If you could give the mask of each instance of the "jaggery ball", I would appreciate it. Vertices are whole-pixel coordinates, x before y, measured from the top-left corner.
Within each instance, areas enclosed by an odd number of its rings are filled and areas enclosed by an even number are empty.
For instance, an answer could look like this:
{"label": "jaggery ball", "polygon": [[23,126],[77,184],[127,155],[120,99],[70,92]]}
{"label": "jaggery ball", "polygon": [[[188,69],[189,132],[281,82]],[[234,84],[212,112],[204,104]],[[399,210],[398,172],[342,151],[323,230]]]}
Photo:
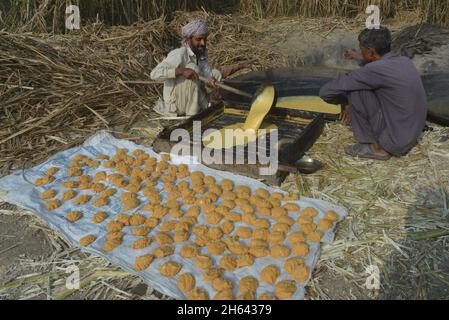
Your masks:
{"label": "jaggery ball", "polygon": [[225,270],[229,272],[233,272],[236,269],[237,265],[237,261],[235,256],[230,254],[225,254],[220,260],[219,265]]}
{"label": "jaggery ball", "polygon": [[169,261],[165,263],[159,268],[160,274],[166,277],[171,277],[176,275],[182,269],[182,265],[179,263],[171,261]]}
{"label": "jaggery ball", "polygon": [[219,277],[221,277],[222,271],[221,269],[217,268],[210,268],[206,270],[205,270],[203,274],[203,278],[206,283],[212,283],[213,280]]}
{"label": "jaggery ball", "polygon": [[212,282],[212,288],[218,292],[225,290],[229,290],[233,288],[232,281],[228,279],[226,279],[222,277],[216,277]]}
{"label": "jaggery ball", "polygon": [[136,227],[131,230],[131,234],[135,236],[144,236],[148,235],[148,234],[151,230],[150,228],[146,227]]}
{"label": "jaggery ball", "polygon": [[132,247],[134,250],[138,250],[149,247],[151,244],[151,239],[147,237],[143,237],[136,240],[132,243]]}
{"label": "jaggery ball", "polygon": [[284,258],[289,256],[291,252],[290,248],[284,245],[279,245],[279,244],[271,247],[270,253],[271,257],[276,258],[274,259]]}
{"label": "jaggery ball", "polygon": [[315,243],[319,243],[323,237],[323,233],[319,231],[314,231],[308,234],[307,235],[307,240],[308,240]]}
{"label": "jaggery ball", "polygon": [[224,191],[232,191],[234,187],[234,182],[231,180],[227,179],[223,179],[220,184],[220,186],[223,190]]}
{"label": "jaggery ball", "polygon": [[179,289],[183,292],[188,292],[194,289],[196,284],[196,280],[193,274],[189,273],[185,273],[181,275],[180,275],[177,281],[177,285]]}
{"label": "jaggery ball", "polygon": [[331,211],[326,212],[325,216],[325,220],[326,219],[332,222],[336,222],[339,218],[338,214],[334,211],[331,210]]}
{"label": "jaggery ball", "polygon": [[83,217],[83,213],[79,211],[72,211],[66,215],[66,219],[70,222],[73,223],[79,220]]}
{"label": "jaggery ball", "polygon": [[280,274],[279,268],[274,265],[269,265],[262,270],[260,274],[260,277],[263,282],[271,285],[275,283]]}
{"label": "jaggery ball", "polygon": [[57,193],[57,191],[53,189],[50,189],[45,191],[40,194],[41,199],[46,200],[47,200],[51,199],[55,197]]}
{"label": "jaggery ball", "polygon": [[309,276],[309,268],[306,266],[304,265],[297,268],[293,271],[292,276],[295,280],[301,283],[305,283],[308,280]]}
{"label": "jaggery ball", "polygon": [[230,234],[234,229],[234,223],[228,220],[226,220],[220,224],[220,227],[224,234]]}
{"label": "jaggery ball", "polygon": [[304,261],[300,258],[299,257],[295,257],[287,260],[284,264],[284,269],[288,274],[292,274],[299,268],[304,266],[305,265]]}
{"label": "jaggery ball", "polygon": [[68,190],[64,191],[61,197],[62,202],[63,201],[67,201],[71,200],[77,196],[77,191],[73,190]]}
{"label": "jaggery ball", "polygon": [[247,227],[238,227],[235,232],[234,235],[242,239],[248,239],[252,237],[252,232],[253,232],[251,228]]}
{"label": "jaggery ball", "polygon": [[207,245],[208,252],[213,255],[221,255],[226,249],[226,244],[222,241],[214,241],[208,244]]}
{"label": "jaggery ball", "polygon": [[288,235],[288,242],[289,242],[294,245],[294,244],[301,243],[306,241],[306,235],[302,232],[293,232]]}
{"label": "jaggery ball", "polygon": [[79,206],[84,204],[90,201],[91,197],[92,196],[84,194],[79,196],[73,200],[74,204],[75,204]]}
{"label": "jaggery ball", "polygon": [[136,213],[132,215],[129,220],[129,224],[132,226],[138,226],[143,225],[146,221],[147,218],[141,214]]}
{"label": "jaggery ball", "polygon": [[245,253],[241,255],[240,255],[237,260],[237,266],[238,268],[242,268],[252,266],[255,262],[255,257],[249,253]]}
{"label": "jaggery ball", "polygon": [[279,299],[290,299],[295,293],[297,289],[295,281],[287,280],[286,280],[278,282],[275,286],[275,296]]}
{"label": "jaggery ball", "polygon": [[109,198],[105,197],[98,197],[92,201],[92,205],[96,207],[101,207],[105,206],[109,204]]}
{"label": "jaggery ball", "polygon": [[205,255],[199,255],[195,257],[195,266],[200,269],[206,270],[212,267],[213,263],[213,259],[209,256]]}
{"label": "jaggery ball", "polygon": [[333,227],[333,222],[327,219],[321,219],[318,223],[318,228],[323,231],[327,231]]}
{"label": "jaggery ball", "polygon": [[302,209],[300,215],[304,217],[308,217],[312,218],[316,217],[319,213],[315,208],[309,207],[305,207],[307,208]]}
{"label": "jaggery ball", "polygon": [[292,250],[293,253],[301,257],[304,257],[308,255],[309,253],[309,249],[308,245],[304,242],[298,242],[293,245]]}
{"label": "jaggery ball", "polygon": [[108,253],[112,251],[121,245],[122,241],[117,239],[118,240],[110,240],[106,241],[102,247],[102,250],[107,253]]}
{"label": "jaggery ball", "polygon": [[271,232],[268,238],[268,242],[272,244],[279,244],[284,242],[286,235],[284,232]]}
{"label": "jaggery ball", "polygon": [[91,217],[91,221],[94,223],[98,224],[103,222],[108,216],[106,212],[102,211],[96,213]]}
{"label": "jaggery ball", "polygon": [[248,292],[256,293],[254,292],[256,292],[259,285],[259,283],[257,279],[255,277],[251,276],[247,276],[240,279],[238,287],[241,293]]}
{"label": "jaggery ball", "polygon": [[196,257],[199,253],[199,249],[197,245],[193,244],[186,244],[186,245],[182,247],[180,251],[180,255],[184,258],[189,259]]}
{"label": "jaggery ball", "polygon": [[80,246],[84,246],[83,247],[87,246],[91,244],[95,241],[96,241],[97,237],[94,235],[88,235],[86,236],[81,238],[79,241]]}
{"label": "jaggery ball", "polygon": [[160,245],[172,244],[174,241],[172,237],[167,233],[161,232],[160,232],[156,234],[155,238],[156,242]]}
{"label": "jaggery ball", "polygon": [[151,264],[154,259],[154,256],[150,254],[146,254],[148,255],[143,255],[136,258],[134,264],[134,269],[137,271],[142,271],[148,268]]}
{"label": "jaggery ball", "polygon": [[153,255],[157,258],[160,259],[169,256],[173,255],[175,248],[171,246],[167,245],[165,245],[158,248],[157,248],[153,251]]}

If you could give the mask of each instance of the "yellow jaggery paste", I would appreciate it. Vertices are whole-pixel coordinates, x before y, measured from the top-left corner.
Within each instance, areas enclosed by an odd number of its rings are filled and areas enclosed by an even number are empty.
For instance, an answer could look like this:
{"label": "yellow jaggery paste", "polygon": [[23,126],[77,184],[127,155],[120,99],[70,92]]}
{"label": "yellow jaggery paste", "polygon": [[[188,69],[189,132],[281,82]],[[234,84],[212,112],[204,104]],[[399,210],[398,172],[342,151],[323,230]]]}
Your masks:
{"label": "yellow jaggery paste", "polygon": [[246,130],[251,129],[257,131],[260,127],[263,121],[263,120],[270,110],[274,102],[275,96],[275,90],[274,86],[270,85],[265,87],[262,92],[258,95],[252,104],[250,111],[243,127]]}
{"label": "yellow jaggery paste", "polygon": [[276,108],[292,109],[297,110],[313,112],[331,114],[341,114],[341,107],[337,105],[328,104],[318,96],[292,96],[290,97],[283,97],[278,99],[276,106]]}
{"label": "yellow jaggery paste", "polygon": [[266,130],[270,131],[278,128],[272,124],[263,124],[264,119],[269,112],[273,105],[275,97],[275,87],[271,85],[265,87],[262,91],[256,98],[252,104],[248,115],[244,124],[238,123],[227,126],[208,135],[203,138],[203,142],[206,147],[213,149],[225,149],[240,145],[245,145],[251,142],[256,141],[260,134],[266,134]]}
{"label": "yellow jaggery paste", "polygon": [[276,125],[267,123],[263,123],[257,130],[251,129],[244,129],[245,124],[241,123],[238,123],[226,126],[219,130],[214,131],[203,138],[203,142],[205,147],[212,149],[227,149],[236,146],[246,145],[255,141],[259,138],[267,134],[273,130],[277,129]]}

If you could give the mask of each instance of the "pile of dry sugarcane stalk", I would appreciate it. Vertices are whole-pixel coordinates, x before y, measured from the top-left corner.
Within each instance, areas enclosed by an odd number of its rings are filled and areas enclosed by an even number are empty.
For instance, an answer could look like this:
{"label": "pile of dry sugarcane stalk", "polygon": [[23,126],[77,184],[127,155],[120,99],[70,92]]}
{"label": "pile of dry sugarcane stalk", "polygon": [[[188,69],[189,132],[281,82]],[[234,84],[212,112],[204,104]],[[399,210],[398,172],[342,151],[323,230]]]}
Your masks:
{"label": "pile of dry sugarcane stalk", "polygon": [[222,14],[227,13],[238,13],[257,18],[290,16],[311,17],[329,17],[352,18],[358,15],[365,15],[365,11],[368,5],[376,5],[380,7],[382,19],[395,16],[399,19],[404,11],[419,11],[420,21],[437,24],[444,26],[449,26],[449,0],[316,0],[230,0],[226,1],[216,0],[197,0],[193,1],[185,0],[130,0],[91,0],[87,1],[79,0],[3,0],[0,4],[0,29],[4,28],[9,31],[25,32],[23,31],[65,33],[65,20],[67,16],[65,11],[68,4],[78,5],[83,23],[101,21],[108,25],[130,25],[137,22],[148,21],[167,15],[173,18],[172,13],[178,10],[186,11],[197,10],[204,10]]}
{"label": "pile of dry sugarcane stalk", "polygon": [[394,16],[399,16],[405,11],[418,11],[423,22],[438,24],[444,26],[449,26],[449,0],[399,0],[397,1],[383,0],[284,0],[274,1],[268,0],[240,0],[240,6],[241,12],[248,13],[255,17],[260,18],[279,16],[325,17],[354,17],[358,15],[364,15],[368,5],[375,5],[379,6],[382,18],[390,18]]}

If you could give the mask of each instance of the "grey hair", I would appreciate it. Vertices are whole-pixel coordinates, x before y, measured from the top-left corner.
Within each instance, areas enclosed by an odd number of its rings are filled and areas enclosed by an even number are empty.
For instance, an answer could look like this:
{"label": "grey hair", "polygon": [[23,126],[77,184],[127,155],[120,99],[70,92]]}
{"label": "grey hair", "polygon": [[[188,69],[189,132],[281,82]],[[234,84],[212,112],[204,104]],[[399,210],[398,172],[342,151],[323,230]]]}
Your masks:
{"label": "grey hair", "polygon": [[378,29],[366,29],[361,32],[358,39],[361,45],[367,48],[375,49],[377,53],[381,56],[383,56],[391,51],[391,45],[392,39],[391,32],[386,27],[382,27]]}

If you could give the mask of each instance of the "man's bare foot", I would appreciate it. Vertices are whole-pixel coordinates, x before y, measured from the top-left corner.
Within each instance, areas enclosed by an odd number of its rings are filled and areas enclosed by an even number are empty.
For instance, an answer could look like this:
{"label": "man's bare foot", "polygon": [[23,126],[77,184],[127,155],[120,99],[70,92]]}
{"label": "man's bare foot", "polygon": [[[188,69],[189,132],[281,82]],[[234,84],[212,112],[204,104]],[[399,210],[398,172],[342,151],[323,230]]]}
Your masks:
{"label": "man's bare foot", "polygon": [[345,153],[350,156],[354,157],[384,161],[388,161],[392,157],[389,153],[382,149],[376,144],[363,144],[359,143],[352,146],[345,147]]}
{"label": "man's bare foot", "polygon": [[390,154],[381,148],[379,145],[375,144],[371,144],[369,145],[374,154],[381,156],[389,156]]}

